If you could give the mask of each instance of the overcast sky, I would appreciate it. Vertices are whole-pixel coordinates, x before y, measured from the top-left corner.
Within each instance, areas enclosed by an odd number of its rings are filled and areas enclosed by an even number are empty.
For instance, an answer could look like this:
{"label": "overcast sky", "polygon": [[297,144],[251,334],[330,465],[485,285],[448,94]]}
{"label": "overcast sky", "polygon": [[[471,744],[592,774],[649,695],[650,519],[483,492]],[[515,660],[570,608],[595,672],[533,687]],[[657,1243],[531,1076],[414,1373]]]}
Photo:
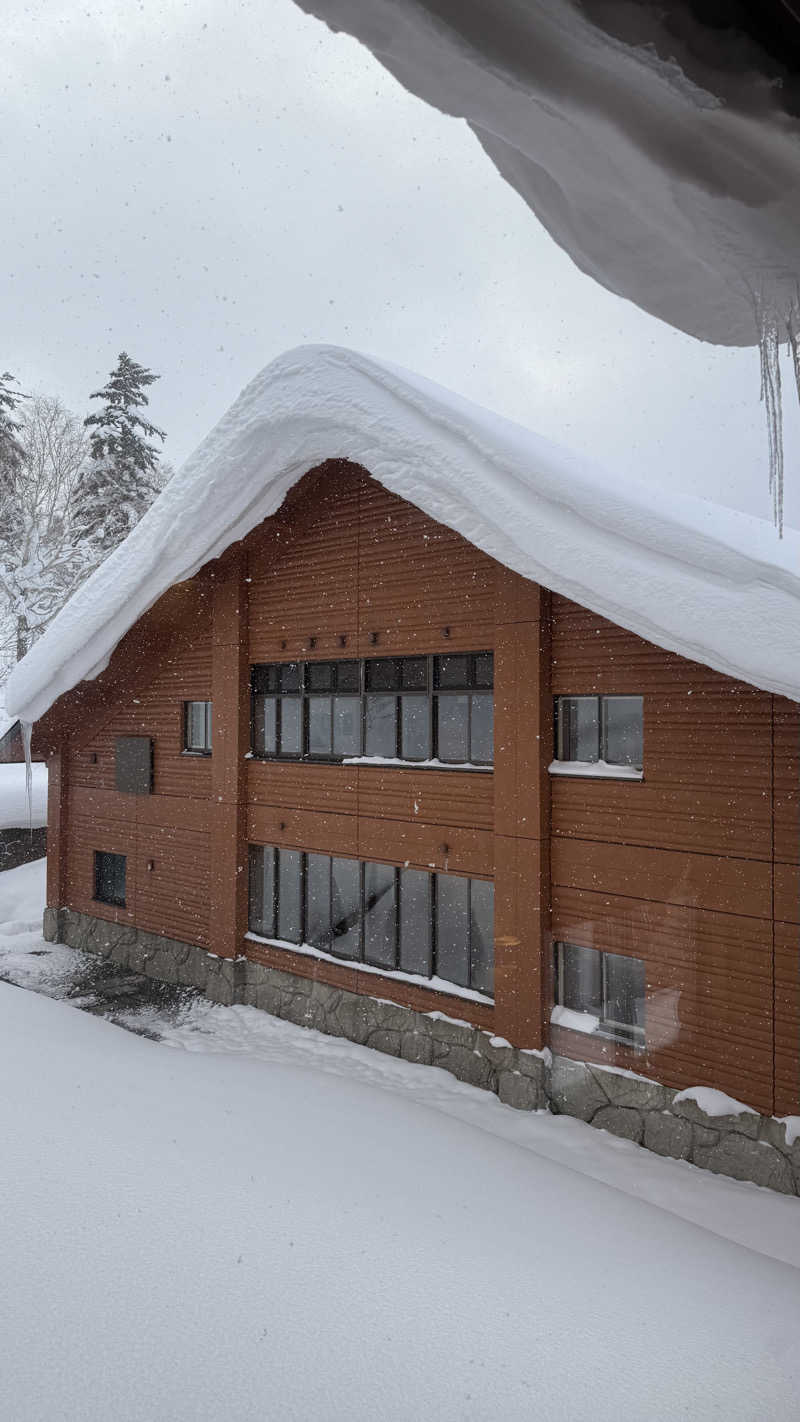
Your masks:
{"label": "overcast sky", "polygon": [[[355,40],[333,34],[285,0],[171,0],[79,5],[4,0],[1,55],[4,218],[0,231],[3,329],[0,367],[14,370],[24,387],[56,393],[80,413],[123,349],[163,376],[151,395],[151,416],[168,431],[167,458],[179,465],[257,371],[284,349],[305,342],[336,342],[396,361],[629,474],[686,488],[770,517],[757,353],[701,346],[614,297],[576,270],[496,173],[463,122],[446,118],[409,96]],[[800,426],[796,399],[787,388],[787,521],[800,525]]]}

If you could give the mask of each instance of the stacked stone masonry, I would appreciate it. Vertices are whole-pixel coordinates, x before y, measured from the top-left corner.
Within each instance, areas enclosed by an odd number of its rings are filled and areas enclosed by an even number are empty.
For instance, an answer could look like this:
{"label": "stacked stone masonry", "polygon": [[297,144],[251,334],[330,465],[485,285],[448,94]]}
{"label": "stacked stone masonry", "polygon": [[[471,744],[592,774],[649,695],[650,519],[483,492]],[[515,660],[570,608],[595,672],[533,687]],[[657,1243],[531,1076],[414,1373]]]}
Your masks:
{"label": "stacked stone masonry", "polygon": [[361,1044],[409,1062],[442,1067],[459,1080],[497,1094],[500,1100],[513,1108],[567,1114],[665,1156],[790,1195],[800,1195],[800,1137],[789,1145],[784,1121],[750,1112],[727,1116],[708,1116],[692,1099],[676,1099],[679,1093],[650,1080],[561,1057],[519,1050],[478,1029],[434,1013],[420,1013],[378,998],[357,994],[241,959],[218,958],[201,948],[66,909],[45,911],[44,938],[107,957],[121,966],[171,984],[197,988],[215,1002],[249,1004],[287,1021]]}

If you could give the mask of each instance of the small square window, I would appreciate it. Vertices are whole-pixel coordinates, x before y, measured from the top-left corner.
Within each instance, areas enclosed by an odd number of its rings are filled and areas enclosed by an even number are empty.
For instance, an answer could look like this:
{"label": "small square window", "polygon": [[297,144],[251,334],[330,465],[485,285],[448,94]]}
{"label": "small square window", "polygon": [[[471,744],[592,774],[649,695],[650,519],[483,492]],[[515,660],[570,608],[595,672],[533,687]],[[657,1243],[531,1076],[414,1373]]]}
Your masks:
{"label": "small square window", "polygon": [[96,901],[123,908],[126,906],[126,856],[118,853],[94,851],[94,897]]}
{"label": "small square window", "polygon": [[643,1047],[645,1042],[645,1001],[646,997],[645,968],[643,960],[566,942],[556,942],[555,947],[556,1007],[566,1009],[575,1019],[561,1024],[619,1041],[627,1045]]}
{"label": "small square window", "polygon": [[212,726],[212,703],[208,701],[189,701],[184,703],[184,749],[189,752],[206,755],[211,754]]}
{"label": "small square window", "polygon": [[557,773],[641,779],[643,764],[643,697],[639,695],[603,695],[599,696],[556,696],[555,701],[555,759],[550,767],[551,772]]}

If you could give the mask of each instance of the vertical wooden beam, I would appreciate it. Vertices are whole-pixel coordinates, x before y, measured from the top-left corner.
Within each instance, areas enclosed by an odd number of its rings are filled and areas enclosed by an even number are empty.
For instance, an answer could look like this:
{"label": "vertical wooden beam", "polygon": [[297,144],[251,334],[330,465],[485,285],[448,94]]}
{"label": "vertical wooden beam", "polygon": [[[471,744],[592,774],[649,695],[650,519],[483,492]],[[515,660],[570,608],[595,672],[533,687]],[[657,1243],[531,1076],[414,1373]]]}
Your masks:
{"label": "vertical wooden beam", "polygon": [[56,909],[64,906],[66,902],[68,787],[68,765],[66,748],[63,743],[48,756],[47,860],[46,903],[48,907]]}
{"label": "vertical wooden beam", "polygon": [[550,844],[550,788],[547,767],[552,756],[552,699],[550,693],[549,605],[547,594],[506,571],[498,581],[498,620],[495,643],[495,1012],[497,1033],[516,1046],[541,1048],[547,1041],[549,1008]]}
{"label": "vertical wooden beam", "polygon": [[210,821],[210,895],[209,938],[211,951],[222,957],[237,957],[247,922],[246,755],[249,745],[248,585],[246,579],[246,556],[240,544],[220,559],[214,569],[213,598],[212,700],[213,704],[212,750],[212,799]]}

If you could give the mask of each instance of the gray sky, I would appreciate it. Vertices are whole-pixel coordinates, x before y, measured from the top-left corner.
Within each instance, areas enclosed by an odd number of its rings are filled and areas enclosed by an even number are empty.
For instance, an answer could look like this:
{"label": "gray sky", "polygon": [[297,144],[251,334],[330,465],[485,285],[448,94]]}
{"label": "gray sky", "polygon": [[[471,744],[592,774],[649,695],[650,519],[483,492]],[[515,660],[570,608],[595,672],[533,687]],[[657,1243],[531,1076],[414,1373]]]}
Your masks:
{"label": "gray sky", "polygon": [[[59,394],[80,413],[123,349],[163,375],[151,396],[151,416],[170,432],[165,455],[178,465],[261,367],[286,348],[304,342],[336,342],[396,361],[618,469],[713,497],[770,517],[757,353],[703,346],[648,317],[579,273],[494,170],[463,122],[443,117],[406,93],[355,40],[334,35],[287,0],[172,0],[78,5],[3,0],[0,69],[5,210],[0,237],[4,328],[0,364],[16,372],[23,386]],[[787,521],[800,526],[800,424],[796,398],[787,387]]]}

